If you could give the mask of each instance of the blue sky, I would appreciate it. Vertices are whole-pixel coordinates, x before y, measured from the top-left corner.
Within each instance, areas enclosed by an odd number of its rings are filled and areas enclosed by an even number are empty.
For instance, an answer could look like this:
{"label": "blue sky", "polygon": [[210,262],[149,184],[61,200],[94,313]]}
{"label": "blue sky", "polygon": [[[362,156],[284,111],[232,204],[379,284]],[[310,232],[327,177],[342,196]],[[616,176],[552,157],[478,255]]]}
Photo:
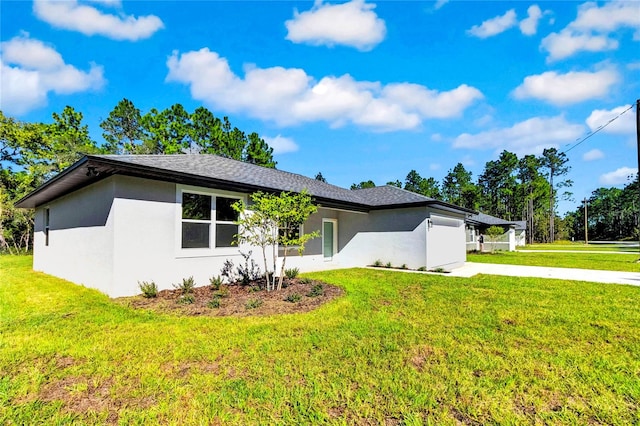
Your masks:
{"label": "blue sky", "polygon": [[[51,121],[51,114],[70,105],[83,113],[93,138],[102,143],[100,123],[124,96],[144,112],[180,103],[190,112],[202,104],[218,116],[229,116],[232,124],[247,132],[256,131],[275,148],[278,168],[313,177],[320,170],[330,183],[346,187],[369,178],[379,185],[404,177],[412,169],[440,180],[460,161],[477,178],[487,161],[495,159],[503,149],[519,154],[540,154],[546,146],[565,150],[634,104],[640,96],[640,1],[591,2],[555,1],[416,1],[352,2],[140,1],[102,0],[98,1],[2,1],[0,5],[1,108],[5,114],[27,121]],[[560,212],[576,209],[581,199],[600,186],[623,186],[637,169],[634,107],[594,136],[568,151],[575,202],[562,202]]]}

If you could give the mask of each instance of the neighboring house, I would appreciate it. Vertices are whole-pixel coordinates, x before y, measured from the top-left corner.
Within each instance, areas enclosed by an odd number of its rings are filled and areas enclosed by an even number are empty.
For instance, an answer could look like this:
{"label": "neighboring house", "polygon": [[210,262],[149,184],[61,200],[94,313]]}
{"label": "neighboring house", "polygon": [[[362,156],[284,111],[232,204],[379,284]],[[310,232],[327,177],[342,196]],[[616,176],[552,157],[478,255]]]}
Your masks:
{"label": "neighboring house", "polygon": [[[509,251],[515,251],[516,247],[525,245],[526,241],[526,221],[507,221],[497,217],[482,213],[476,213],[467,218],[466,223],[467,232],[466,241],[467,251],[480,251],[479,237],[482,233],[484,236],[484,251],[498,250]],[[486,230],[492,226],[501,226],[505,233],[498,237],[494,243],[487,235]]]}
{"label": "neighboring house", "polygon": [[288,258],[286,265],[308,271],[370,265],[377,260],[399,266],[453,269],[463,265],[466,259],[464,221],[473,211],[390,186],[377,187],[352,191],[292,173],[262,167],[212,155],[124,155],[120,156],[86,156],[18,202],[18,208],[35,208],[34,269],[98,289],[112,297],[139,294],[138,281],[154,281],[160,289],[166,289],[192,275],[199,285],[207,284],[209,278],[219,274],[225,260],[232,259],[237,266],[241,258],[239,251],[251,251],[258,264],[262,265],[261,249],[233,245],[234,235],[238,233],[237,215],[230,207],[238,198],[249,202],[249,194],[258,191],[272,192],[308,190],[319,210],[302,227],[301,232],[320,231],[322,237],[309,241],[303,256],[293,255]]}
{"label": "neighboring house", "polygon": [[526,244],[527,221],[515,221],[515,243],[516,247],[525,246]]}

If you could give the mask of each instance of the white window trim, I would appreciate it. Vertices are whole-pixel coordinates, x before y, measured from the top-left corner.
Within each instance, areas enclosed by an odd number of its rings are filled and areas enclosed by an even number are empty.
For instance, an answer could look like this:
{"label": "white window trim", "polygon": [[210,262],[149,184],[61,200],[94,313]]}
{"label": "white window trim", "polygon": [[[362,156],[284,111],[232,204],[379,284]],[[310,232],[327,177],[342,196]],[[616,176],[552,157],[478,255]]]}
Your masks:
{"label": "white window trim", "polygon": [[[175,246],[175,258],[230,256],[239,256],[239,246],[225,247],[215,247],[216,233],[216,224],[233,224],[233,222],[227,221],[216,221],[216,197],[233,198],[247,202],[247,195],[243,193],[212,189],[187,185],[177,184],[176,188],[174,248]],[[211,220],[204,220],[182,219],[182,198],[184,192],[189,193],[211,196]],[[201,223],[208,223],[210,227],[208,248],[182,248],[182,222]]]}
{"label": "white window trim", "polygon": [[[300,236],[304,235],[304,224],[301,224],[299,227],[299,234]],[[289,249],[292,250],[296,250],[300,248],[300,246],[299,245],[295,245],[293,246],[289,246]],[[279,245],[278,244],[278,249],[282,251],[284,250],[284,247]]]}

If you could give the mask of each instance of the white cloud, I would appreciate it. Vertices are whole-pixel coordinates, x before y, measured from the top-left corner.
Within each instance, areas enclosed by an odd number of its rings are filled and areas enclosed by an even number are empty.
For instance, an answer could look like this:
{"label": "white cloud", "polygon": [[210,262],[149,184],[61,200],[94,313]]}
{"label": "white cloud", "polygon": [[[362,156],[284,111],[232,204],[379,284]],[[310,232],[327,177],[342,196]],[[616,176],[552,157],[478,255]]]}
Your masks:
{"label": "white cloud", "polygon": [[441,8],[451,0],[437,0],[435,5],[434,8],[435,10],[439,10]]}
{"label": "white cloud", "polygon": [[604,154],[601,150],[597,149],[593,149],[583,154],[583,160],[586,161],[592,161],[604,158]]}
{"label": "white cloud", "polygon": [[340,4],[323,4],[321,0],[316,2],[311,10],[300,13],[296,10],[294,14],[294,18],[285,22],[288,32],[286,39],[296,43],[305,43],[313,45],[325,45],[329,46],[340,45],[351,46],[363,51],[371,50],[385,38],[386,32],[386,26],[384,20],[380,19],[373,10],[375,5],[366,3],[362,0],[353,0],[349,2]]}
{"label": "white cloud", "polygon": [[62,57],[56,50],[40,41],[30,38],[26,33],[0,44],[2,55],[0,59],[1,75],[0,84],[2,96],[0,102],[0,109],[8,113],[19,115],[41,106],[46,105],[48,92],[53,92],[57,94],[69,94],[91,90],[99,90],[105,83],[102,67],[92,63],[88,72],[82,71],[71,65],[65,63]]}
{"label": "white cloud", "polygon": [[637,168],[621,167],[614,171],[601,175],[599,180],[601,184],[614,186],[617,185],[622,185],[628,183],[630,175],[633,179],[639,170]]}
{"label": "white cloud", "polygon": [[431,135],[430,139],[435,142],[439,142],[443,140],[443,136],[439,133],[435,133]]}
{"label": "white cloud", "polygon": [[580,51],[588,51],[595,52],[609,50],[614,50],[618,48],[619,42],[604,35],[599,35],[576,33],[571,30],[565,29],[558,33],[552,33],[543,39],[541,44],[542,48],[548,51],[549,55],[548,59],[551,61],[567,58]]}
{"label": "white cloud", "polygon": [[640,4],[634,1],[611,1],[600,6],[594,2],[588,2],[579,6],[577,18],[566,27],[558,33],[551,33],[541,41],[541,47],[549,53],[548,60],[551,61],[563,59],[582,51],[596,52],[617,49],[620,43],[611,37],[611,34],[622,28],[630,28],[635,30],[634,39],[640,39]]}
{"label": "white cloud", "polygon": [[520,31],[525,35],[535,35],[537,31],[537,28],[539,20],[542,16],[542,11],[538,5],[532,5],[527,9],[528,17],[522,20],[519,24]]}
{"label": "white cloud", "polygon": [[471,29],[467,30],[467,33],[479,38],[487,38],[501,33],[517,25],[516,13],[515,10],[511,9],[504,14],[482,22],[482,24],[473,26]]}
{"label": "white cloud", "polygon": [[273,148],[275,154],[281,154],[298,151],[299,147],[293,139],[278,135],[275,137],[262,137],[268,145]]}
{"label": "white cloud", "polygon": [[[79,32],[88,35],[100,35],[117,40],[129,40],[134,41],[147,38],[165,26],[158,16],[152,15],[137,17],[121,14],[117,15],[104,13],[92,6],[81,4],[76,0],[59,1],[51,0],[35,0],[33,8],[37,17],[55,27]],[[120,1],[100,0],[94,0],[94,2],[109,6],[120,7]]]}
{"label": "white cloud", "polygon": [[614,120],[602,130],[602,132],[614,134],[630,135],[634,134],[636,130],[635,116],[632,106],[628,104],[609,110],[594,110],[586,120],[587,124],[592,131],[594,131],[602,126],[606,125],[609,121]]}
{"label": "white cloud", "polygon": [[429,170],[431,171],[435,171],[440,169],[441,167],[441,165],[436,163],[430,163],[429,166]]}
{"label": "white cloud", "polygon": [[535,117],[506,128],[493,129],[475,134],[461,134],[454,140],[453,147],[458,148],[507,150],[519,155],[530,154],[541,154],[544,148],[558,147],[562,144],[572,142],[585,132],[584,126],[570,123],[562,116],[555,117]]}
{"label": "white cloud", "polygon": [[183,83],[190,86],[192,97],[218,109],[234,112],[243,112],[260,119],[273,121],[282,126],[315,121],[324,121],[336,128],[350,123],[383,131],[418,128],[424,119],[435,118],[448,118],[458,116],[475,101],[484,97],[480,91],[464,84],[450,91],[440,92],[418,85],[406,83],[398,83],[383,85],[379,82],[358,81],[349,75],[323,77],[319,81],[306,74],[303,69],[276,67],[262,69],[255,66],[245,66],[244,78],[235,74],[230,68],[227,60],[206,48],[181,54],[174,52],[167,61],[169,71],[166,80]]}
{"label": "white cloud", "polygon": [[570,72],[562,75],[552,71],[526,77],[521,85],[516,88],[513,93],[517,99],[533,98],[543,100],[555,105],[568,105],[596,98],[601,98],[609,93],[611,86],[619,82],[620,78],[616,70],[609,68],[594,72]]}

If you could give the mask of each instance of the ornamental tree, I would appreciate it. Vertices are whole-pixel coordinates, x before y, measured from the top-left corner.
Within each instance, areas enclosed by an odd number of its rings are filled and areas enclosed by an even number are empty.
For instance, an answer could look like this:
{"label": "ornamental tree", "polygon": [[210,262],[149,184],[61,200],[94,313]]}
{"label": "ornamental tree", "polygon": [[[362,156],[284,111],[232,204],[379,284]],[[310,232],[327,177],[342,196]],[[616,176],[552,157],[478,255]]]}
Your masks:
{"label": "ornamental tree", "polygon": [[[283,250],[280,276],[277,285],[277,291],[282,288],[285,267],[288,254],[293,250],[297,250],[300,255],[304,252],[305,244],[310,240],[319,236],[319,232],[301,233],[300,226],[318,209],[312,203],[311,197],[306,190],[298,193],[283,192],[279,194],[273,194],[258,192],[251,195],[252,204],[248,206],[241,200],[235,203],[233,207],[239,214],[238,224],[240,228],[239,232],[236,236],[236,243],[246,243],[257,246],[262,249],[265,271],[266,287],[268,291],[276,289],[276,280],[275,273],[277,266],[277,251],[279,245]],[[269,263],[267,253],[271,246],[272,273],[269,272]]]}
{"label": "ornamental tree", "polygon": [[495,249],[495,244],[500,236],[504,234],[504,230],[502,227],[494,225],[488,228],[485,233],[489,238],[491,241],[491,251],[492,253]]}

